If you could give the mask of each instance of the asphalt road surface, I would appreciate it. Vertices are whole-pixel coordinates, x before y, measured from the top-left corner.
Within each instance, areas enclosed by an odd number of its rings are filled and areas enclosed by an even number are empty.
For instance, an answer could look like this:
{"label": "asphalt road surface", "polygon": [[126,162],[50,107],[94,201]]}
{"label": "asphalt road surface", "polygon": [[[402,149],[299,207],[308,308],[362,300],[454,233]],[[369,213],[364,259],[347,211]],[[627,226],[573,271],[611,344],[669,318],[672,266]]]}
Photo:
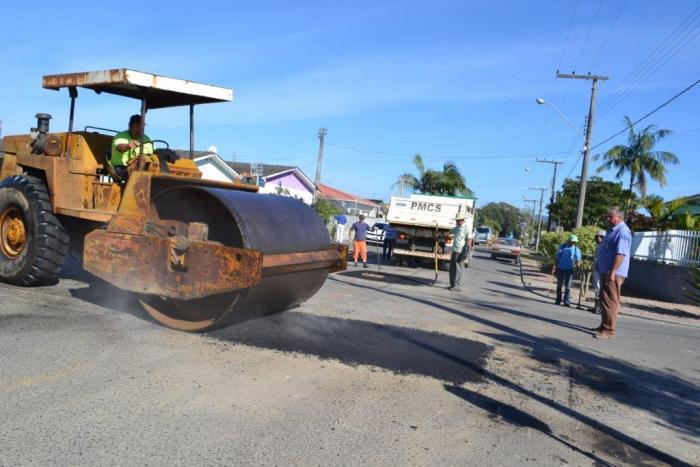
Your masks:
{"label": "asphalt road surface", "polygon": [[562,465],[679,465],[700,463],[700,327],[692,322],[666,322],[657,318],[622,316],[615,340],[593,340],[591,330],[600,323],[596,314],[557,306],[522,289],[517,266],[476,253],[459,294],[446,290],[446,272],[441,271],[434,286],[432,269],[382,267],[383,276],[350,266],[347,272],[334,275],[313,299],[296,309],[200,336],[166,330],[143,316],[133,298],[94,284],[77,274],[65,278],[55,287],[26,289],[0,284],[0,464],[122,465],[245,464],[305,465],[354,464],[387,465]]}

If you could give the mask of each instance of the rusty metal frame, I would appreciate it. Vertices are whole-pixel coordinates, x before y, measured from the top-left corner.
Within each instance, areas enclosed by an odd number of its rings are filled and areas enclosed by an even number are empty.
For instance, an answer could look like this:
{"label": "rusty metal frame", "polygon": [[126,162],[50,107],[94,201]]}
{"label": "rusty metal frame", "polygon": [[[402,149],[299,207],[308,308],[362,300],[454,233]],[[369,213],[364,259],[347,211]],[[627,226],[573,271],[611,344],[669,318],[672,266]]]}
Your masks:
{"label": "rusty metal frame", "polygon": [[251,287],[260,282],[262,272],[263,254],[255,250],[229,247],[213,242],[185,240],[181,245],[176,237],[163,237],[117,233],[99,229],[91,232],[86,236],[83,254],[83,266],[89,272],[119,288],[139,293],[189,300]]}

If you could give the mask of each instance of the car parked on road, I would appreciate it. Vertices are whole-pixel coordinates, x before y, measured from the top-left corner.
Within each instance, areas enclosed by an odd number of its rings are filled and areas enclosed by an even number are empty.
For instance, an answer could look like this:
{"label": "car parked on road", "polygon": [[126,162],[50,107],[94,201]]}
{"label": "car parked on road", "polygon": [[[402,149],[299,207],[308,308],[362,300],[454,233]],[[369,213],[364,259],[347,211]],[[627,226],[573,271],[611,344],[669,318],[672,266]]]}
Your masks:
{"label": "car parked on road", "polygon": [[497,240],[489,244],[487,248],[488,253],[490,253],[492,259],[504,258],[513,260],[515,264],[519,264],[521,251],[521,245],[519,240],[506,238],[498,238]]}
{"label": "car parked on road", "polygon": [[383,244],[387,223],[377,222],[371,227],[368,231],[366,235],[366,242],[369,244],[375,244],[381,245]]}
{"label": "car parked on road", "polygon": [[491,242],[493,238],[494,234],[493,230],[489,227],[485,226],[481,226],[476,229],[474,238],[474,242],[476,245],[483,244],[481,243],[487,244]]}

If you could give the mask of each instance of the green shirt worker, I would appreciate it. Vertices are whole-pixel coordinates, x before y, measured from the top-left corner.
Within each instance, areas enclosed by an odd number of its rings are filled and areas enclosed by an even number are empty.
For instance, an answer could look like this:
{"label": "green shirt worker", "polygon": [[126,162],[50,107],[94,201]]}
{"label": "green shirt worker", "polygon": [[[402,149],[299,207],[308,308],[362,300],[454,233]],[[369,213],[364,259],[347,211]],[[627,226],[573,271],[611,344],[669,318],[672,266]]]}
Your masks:
{"label": "green shirt worker", "polygon": [[471,231],[465,226],[465,214],[459,213],[455,217],[456,225],[451,231],[450,236],[453,240],[452,251],[450,261],[449,273],[450,285],[448,289],[454,291],[460,291],[465,258],[467,258]]}
{"label": "green shirt worker", "polygon": [[[113,138],[111,148],[111,157],[110,162],[119,176],[126,180],[128,176],[127,166],[138,157],[141,151],[140,144],[142,132],[142,127],[141,116],[137,114],[131,116],[129,120],[128,130],[117,133]],[[152,143],[150,139],[147,135],[143,135],[143,155],[150,155],[154,152]]]}

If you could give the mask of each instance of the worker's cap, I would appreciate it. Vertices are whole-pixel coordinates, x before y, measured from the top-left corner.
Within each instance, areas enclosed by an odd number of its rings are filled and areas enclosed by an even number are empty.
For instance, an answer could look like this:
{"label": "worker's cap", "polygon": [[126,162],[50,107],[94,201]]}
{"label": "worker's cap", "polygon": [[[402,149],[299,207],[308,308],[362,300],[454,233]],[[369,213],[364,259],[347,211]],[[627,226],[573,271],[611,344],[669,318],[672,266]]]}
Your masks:
{"label": "worker's cap", "polygon": [[465,214],[463,213],[458,213],[455,218],[455,220],[459,221],[460,220],[465,220]]}
{"label": "worker's cap", "polygon": [[365,220],[365,216],[364,214],[360,214],[359,217],[359,219],[363,220],[364,218]]}
{"label": "worker's cap", "polygon": [[606,235],[606,231],[601,229],[602,230],[599,230],[596,234],[596,236],[605,237]]}
{"label": "worker's cap", "polygon": [[578,239],[577,235],[573,234],[572,233],[569,237],[569,241],[572,242],[578,243]]}
{"label": "worker's cap", "polygon": [[129,120],[129,125],[131,125],[135,123],[141,123],[141,117],[139,114],[135,114],[131,116]]}

